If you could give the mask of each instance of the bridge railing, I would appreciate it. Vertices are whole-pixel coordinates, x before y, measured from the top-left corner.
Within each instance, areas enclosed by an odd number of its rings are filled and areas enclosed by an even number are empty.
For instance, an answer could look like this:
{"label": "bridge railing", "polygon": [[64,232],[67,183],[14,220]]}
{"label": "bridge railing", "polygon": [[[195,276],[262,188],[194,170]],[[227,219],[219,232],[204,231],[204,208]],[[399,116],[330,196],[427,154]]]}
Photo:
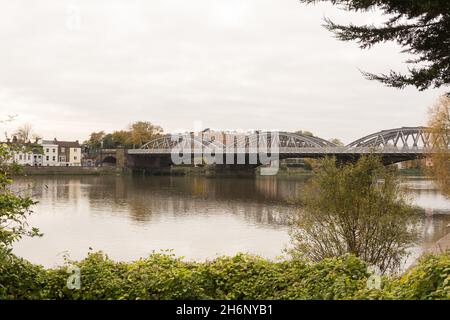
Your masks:
{"label": "bridge railing", "polygon": [[272,153],[277,152],[281,154],[321,154],[325,155],[342,154],[418,154],[433,153],[432,149],[420,147],[392,147],[388,146],[375,148],[371,147],[352,147],[340,146],[338,147],[304,147],[300,148],[282,147],[275,149],[267,148],[237,148],[229,149],[225,148],[203,149],[185,148],[187,149],[170,149],[166,148],[162,149],[132,149],[128,150],[128,154],[140,155],[141,154],[157,154],[164,155],[180,153],[202,154],[235,154],[244,153],[248,154],[263,153]]}

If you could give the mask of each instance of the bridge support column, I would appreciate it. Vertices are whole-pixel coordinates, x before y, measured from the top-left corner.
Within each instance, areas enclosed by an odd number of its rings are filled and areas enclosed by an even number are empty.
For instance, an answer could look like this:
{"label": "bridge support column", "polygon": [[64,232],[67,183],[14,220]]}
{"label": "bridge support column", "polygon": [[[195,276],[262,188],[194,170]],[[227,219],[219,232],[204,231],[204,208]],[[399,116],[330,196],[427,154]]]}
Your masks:
{"label": "bridge support column", "polygon": [[123,170],[127,168],[127,150],[123,148],[118,148],[116,151],[116,168]]}

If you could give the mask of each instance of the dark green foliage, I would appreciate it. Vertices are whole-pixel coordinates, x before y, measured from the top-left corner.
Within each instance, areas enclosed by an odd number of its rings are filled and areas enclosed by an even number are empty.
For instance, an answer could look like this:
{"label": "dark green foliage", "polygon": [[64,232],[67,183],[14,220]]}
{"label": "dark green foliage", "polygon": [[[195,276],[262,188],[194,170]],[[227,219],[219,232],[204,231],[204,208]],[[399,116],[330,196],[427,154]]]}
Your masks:
{"label": "dark green foliage", "polygon": [[45,275],[45,270],[41,267],[33,264],[23,259],[10,254],[4,249],[0,249],[0,300],[5,299],[39,299],[43,297],[43,290],[47,284],[44,283]]}
{"label": "dark green foliage", "polygon": [[13,243],[19,240],[24,236],[28,236],[32,237],[41,235],[38,229],[33,227],[29,227],[27,220],[28,216],[32,213],[31,207],[36,203],[31,198],[22,196],[11,191],[9,187],[12,183],[11,174],[18,171],[20,169],[15,165],[10,163],[12,151],[10,146],[4,144],[0,144],[0,251],[10,251]]}
{"label": "dark green foliage", "polygon": [[202,276],[203,280],[203,284],[208,290],[208,295],[214,299],[272,299],[274,292],[282,292],[287,289],[289,283],[286,279],[285,276],[289,269],[288,263],[273,263],[267,260],[254,256],[239,254],[233,257],[220,257],[213,261],[197,265],[198,269]]}
{"label": "dark green foliage", "polygon": [[0,299],[450,299],[450,253],[437,256],[426,256],[413,268],[400,277],[384,277],[381,290],[368,290],[366,286],[369,275],[366,263],[351,255],[326,260],[311,264],[301,260],[273,262],[259,257],[242,254],[231,257],[221,257],[211,261],[199,263],[185,262],[173,255],[161,254],[152,254],[148,258],[129,263],[113,261],[100,252],[90,254],[86,259],[72,263],[81,268],[81,288],[77,290],[69,290],[66,285],[68,277],[67,266],[47,270],[10,255],[0,255]]}
{"label": "dark green foliage", "polygon": [[363,48],[370,48],[376,44],[389,41],[393,41],[400,45],[405,53],[412,54],[415,58],[406,62],[417,66],[409,68],[409,74],[405,75],[392,71],[388,74],[375,75],[370,73],[364,73],[367,78],[380,81],[392,87],[403,88],[408,85],[412,85],[422,90],[432,87],[438,88],[450,84],[450,0],[428,0],[424,1],[412,0],[299,0],[304,3],[329,2],[350,11],[371,11],[378,8],[387,16],[386,20],[381,26],[365,25],[360,26],[354,25],[339,25],[326,18],[325,27],[334,33],[338,39],[345,41],[355,41]]}

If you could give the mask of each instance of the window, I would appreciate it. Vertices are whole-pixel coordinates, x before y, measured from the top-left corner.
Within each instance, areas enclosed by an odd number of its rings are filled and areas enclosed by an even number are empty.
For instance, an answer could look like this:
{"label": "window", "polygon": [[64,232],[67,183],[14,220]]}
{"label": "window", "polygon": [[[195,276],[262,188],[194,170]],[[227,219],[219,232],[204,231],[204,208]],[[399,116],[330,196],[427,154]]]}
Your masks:
{"label": "window", "polygon": [[77,156],[74,156],[74,160],[77,160]]}
{"label": "window", "polygon": [[56,159],[56,157],[54,155],[52,159],[54,162]]}
{"label": "window", "polygon": [[46,148],[46,152],[48,153],[49,152],[49,148]]}
{"label": "window", "polygon": [[55,153],[55,149],[53,148],[52,152]]}
{"label": "window", "polygon": [[46,160],[49,161],[49,156],[46,156]]}
{"label": "window", "polygon": [[19,155],[19,160],[22,160],[22,155]]}

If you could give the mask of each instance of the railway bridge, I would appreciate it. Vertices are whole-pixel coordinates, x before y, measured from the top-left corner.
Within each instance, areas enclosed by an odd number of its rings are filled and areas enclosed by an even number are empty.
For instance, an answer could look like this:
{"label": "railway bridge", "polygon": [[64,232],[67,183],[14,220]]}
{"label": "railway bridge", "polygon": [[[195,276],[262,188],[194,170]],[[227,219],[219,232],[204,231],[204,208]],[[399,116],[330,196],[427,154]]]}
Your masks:
{"label": "railway bridge", "polygon": [[435,144],[444,142],[449,145],[449,137],[434,137],[427,127],[404,127],[380,131],[361,138],[345,146],[336,145],[322,138],[287,132],[256,132],[245,134],[238,134],[224,135],[223,139],[211,141],[199,133],[172,134],[159,137],[147,143],[138,149],[122,150],[124,160],[119,162],[124,166],[136,170],[155,170],[170,167],[175,164],[185,164],[189,165],[202,164],[212,165],[218,170],[250,170],[262,165],[268,165],[275,161],[290,158],[320,158],[331,156],[342,162],[355,161],[363,155],[374,154],[379,155],[385,165],[411,160],[423,158],[436,151]]}

